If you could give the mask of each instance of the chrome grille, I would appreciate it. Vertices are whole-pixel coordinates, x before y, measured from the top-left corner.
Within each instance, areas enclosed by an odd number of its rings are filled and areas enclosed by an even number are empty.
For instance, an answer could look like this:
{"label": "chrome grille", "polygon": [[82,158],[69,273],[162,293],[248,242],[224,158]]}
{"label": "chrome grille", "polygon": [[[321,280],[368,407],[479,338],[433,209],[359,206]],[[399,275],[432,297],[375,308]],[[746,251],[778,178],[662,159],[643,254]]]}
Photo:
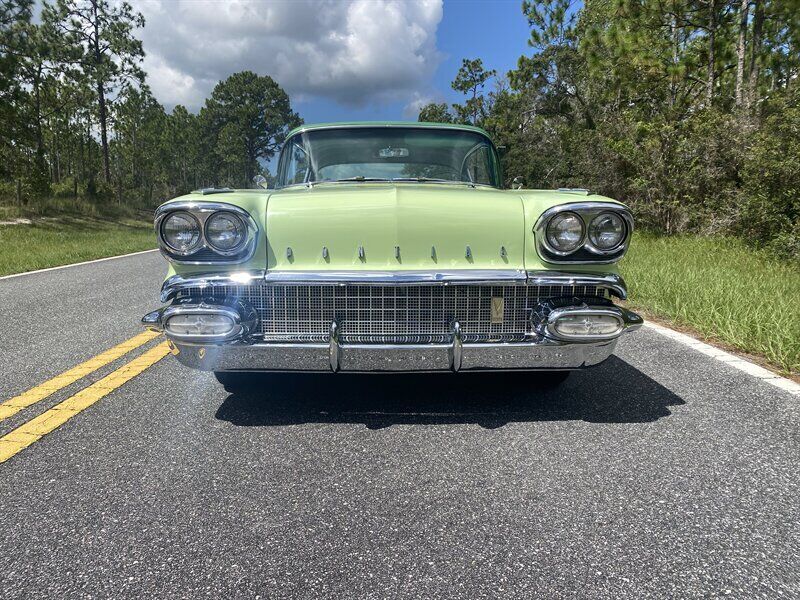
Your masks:
{"label": "chrome grille", "polygon": [[[267,341],[328,341],[331,322],[337,320],[341,341],[369,343],[427,343],[444,342],[451,338],[453,321],[459,321],[465,341],[509,341],[523,338],[531,332],[530,313],[539,301],[556,297],[605,297],[605,290],[591,285],[567,286],[503,285],[499,286],[465,285],[385,285],[256,285],[190,288],[181,292],[180,297],[209,298],[237,298],[252,305],[259,314],[259,333]],[[503,322],[491,322],[492,298],[503,298]]]}

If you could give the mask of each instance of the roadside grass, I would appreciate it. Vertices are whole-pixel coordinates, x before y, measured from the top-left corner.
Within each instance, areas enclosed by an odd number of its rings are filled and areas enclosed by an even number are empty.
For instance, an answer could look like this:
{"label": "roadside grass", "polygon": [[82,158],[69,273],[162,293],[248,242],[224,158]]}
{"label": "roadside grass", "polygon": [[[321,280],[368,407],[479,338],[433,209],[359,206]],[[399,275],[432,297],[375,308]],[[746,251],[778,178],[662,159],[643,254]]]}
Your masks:
{"label": "roadside grass", "polygon": [[135,208],[127,204],[120,205],[115,202],[101,201],[92,202],[84,198],[71,198],[50,197],[31,199],[23,205],[19,205],[0,198],[0,221],[7,221],[21,218],[28,219],[34,219],[46,217],[64,217],[109,219],[116,220],[128,218],[135,219],[152,212]]}
{"label": "roadside grass", "polygon": [[719,341],[741,351],[763,356],[767,362],[786,374],[797,375],[800,371],[800,266],[782,262],[750,248],[739,240],[719,237],[676,236],[665,237],[647,233],[636,233],[629,252],[619,266],[630,290],[629,306],[670,323],[692,329],[711,341]]}
{"label": "roadside grass", "polygon": [[101,258],[156,248],[156,243],[151,222],[127,218],[113,220],[90,218],[59,217],[51,219],[37,219],[28,224],[0,225],[0,276]]}

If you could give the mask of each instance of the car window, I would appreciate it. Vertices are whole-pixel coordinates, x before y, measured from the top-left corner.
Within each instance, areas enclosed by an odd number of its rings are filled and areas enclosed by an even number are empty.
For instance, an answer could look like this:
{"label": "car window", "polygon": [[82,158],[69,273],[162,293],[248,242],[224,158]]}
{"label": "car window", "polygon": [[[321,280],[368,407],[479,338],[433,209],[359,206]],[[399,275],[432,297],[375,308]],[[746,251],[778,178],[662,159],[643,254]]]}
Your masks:
{"label": "car window", "polygon": [[302,183],[308,180],[310,165],[308,153],[305,150],[299,143],[301,140],[297,139],[290,142],[286,151],[287,152],[285,166],[285,171],[286,185]]}
{"label": "car window", "polygon": [[492,185],[491,158],[490,154],[491,150],[488,146],[483,145],[476,148],[468,154],[464,161],[464,166],[462,170],[461,179],[465,181],[487,185]]}

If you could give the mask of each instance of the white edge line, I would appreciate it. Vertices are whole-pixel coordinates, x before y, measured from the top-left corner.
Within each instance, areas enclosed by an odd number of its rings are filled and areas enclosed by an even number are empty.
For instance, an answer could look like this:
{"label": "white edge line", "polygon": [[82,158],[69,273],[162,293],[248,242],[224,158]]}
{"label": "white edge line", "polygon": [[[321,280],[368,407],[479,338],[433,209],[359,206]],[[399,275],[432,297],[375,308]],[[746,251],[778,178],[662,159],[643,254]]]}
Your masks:
{"label": "white edge line", "polygon": [[662,335],[711,357],[716,360],[727,364],[735,368],[794,395],[800,395],[800,384],[780,376],[773,372],[752,362],[708,344],[690,336],[660,325],[647,322],[643,325]]}
{"label": "white edge line", "polygon": [[78,266],[101,262],[138,255],[158,251],[158,248],[148,250],[97,259],[81,262],[47,268],[8,275],[0,276],[0,280],[13,278],[40,273],[63,269]]}

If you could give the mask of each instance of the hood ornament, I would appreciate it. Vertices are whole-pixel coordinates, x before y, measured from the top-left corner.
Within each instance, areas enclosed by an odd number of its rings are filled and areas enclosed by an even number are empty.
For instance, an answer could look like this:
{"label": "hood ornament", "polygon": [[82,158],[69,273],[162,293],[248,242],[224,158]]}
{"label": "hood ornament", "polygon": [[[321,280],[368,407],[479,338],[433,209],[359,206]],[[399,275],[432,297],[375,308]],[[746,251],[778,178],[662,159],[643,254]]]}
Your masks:
{"label": "hood ornament", "polygon": [[466,246],[465,254],[465,258],[470,259],[472,258],[472,253],[471,249],[469,245]]}
{"label": "hood ornament", "polygon": [[395,246],[395,257],[399,262],[400,260],[400,248],[399,246]]}
{"label": "hood ornament", "polygon": [[359,245],[358,248],[358,256],[361,261],[365,260],[365,251],[363,245]]}
{"label": "hood ornament", "polygon": [[326,246],[323,246],[322,249],[322,257],[327,260],[329,256],[329,254],[328,250]]}

